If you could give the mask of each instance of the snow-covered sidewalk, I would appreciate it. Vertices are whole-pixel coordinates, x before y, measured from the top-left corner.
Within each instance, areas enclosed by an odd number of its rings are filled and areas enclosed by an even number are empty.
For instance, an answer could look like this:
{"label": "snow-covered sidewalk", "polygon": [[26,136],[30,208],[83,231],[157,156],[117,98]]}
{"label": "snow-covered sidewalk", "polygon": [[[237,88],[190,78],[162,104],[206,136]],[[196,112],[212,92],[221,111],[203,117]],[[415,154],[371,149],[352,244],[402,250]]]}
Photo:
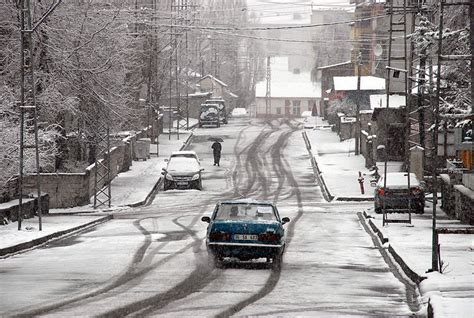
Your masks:
{"label": "snow-covered sidewalk", "polygon": [[[439,239],[441,259],[443,263],[442,268],[443,273],[427,271],[431,268],[432,246],[432,205],[428,203],[424,214],[412,214],[412,224],[389,223],[383,227],[382,215],[374,213],[372,208],[368,212],[372,221],[381,232],[384,238],[388,238],[387,246],[392,248],[396,254],[398,254],[409,269],[422,279],[426,277],[419,285],[423,305],[427,307],[428,301],[434,312],[434,317],[474,317],[474,297],[473,236],[468,234],[440,234]],[[450,219],[442,210],[437,209],[437,227],[458,228],[471,227],[461,223],[457,220]],[[406,215],[389,215],[390,218],[406,218]]]}
{"label": "snow-covered sidewalk", "polygon": [[39,231],[38,218],[27,219],[23,221],[21,231],[16,230],[18,226],[16,222],[0,227],[0,256],[9,254],[41,244],[53,238],[65,235],[75,231],[107,221],[109,212],[117,211],[145,203],[160,181],[162,168],[166,165],[165,161],[173,151],[179,150],[188,142],[191,135],[191,131],[182,131],[178,140],[176,134],[169,135],[165,133],[160,135],[158,148],[154,143],[150,148],[151,157],[145,161],[134,161],[129,171],[121,173],[111,182],[111,208],[103,207],[97,210],[93,208],[92,199],[91,204],[64,209],[50,209],[49,215],[43,216],[42,231]]}
{"label": "snow-covered sidewalk", "polygon": [[[443,273],[435,272],[427,272],[431,267],[432,237],[432,206],[428,202],[423,215],[412,214],[412,224],[390,223],[384,227],[382,223],[382,215],[376,214],[371,206],[366,212],[371,221],[380,232],[380,236],[389,241],[384,245],[393,255],[399,255],[398,263],[413,273],[416,277],[415,281],[421,281],[419,288],[421,294],[422,314],[427,312],[428,303],[434,317],[474,317],[474,272],[472,252],[474,248],[472,235],[439,234],[439,239]],[[330,196],[336,199],[350,199],[373,198],[373,189],[370,185],[370,177],[366,176],[364,181],[365,195],[360,194],[360,186],[358,182],[358,172],[369,173],[366,168],[363,156],[354,156],[355,144],[354,139],[340,141],[338,136],[320,117],[310,117],[305,120],[304,124],[306,134],[311,145],[311,150],[322,180]],[[445,227],[452,228],[469,226],[449,218],[442,210],[438,208],[437,219],[437,227]],[[403,214],[389,215],[390,218],[406,218]],[[389,171],[401,168],[394,163]]]}
{"label": "snow-covered sidewalk", "polygon": [[[370,171],[365,168],[365,158],[361,155],[355,155],[355,139],[353,138],[341,142],[338,137],[337,133],[333,132],[328,124],[319,117],[307,117],[305,124],[305,131],[311,146],[312,154],[317,163],[321,178],[326,186],[329,196],[339,200],[358,199],[371,200],[373,197],[373,189],[370,184]],[[364,179],[364,194],[361,193],[361,189],[359,181],[359,173],[360,171]]]}

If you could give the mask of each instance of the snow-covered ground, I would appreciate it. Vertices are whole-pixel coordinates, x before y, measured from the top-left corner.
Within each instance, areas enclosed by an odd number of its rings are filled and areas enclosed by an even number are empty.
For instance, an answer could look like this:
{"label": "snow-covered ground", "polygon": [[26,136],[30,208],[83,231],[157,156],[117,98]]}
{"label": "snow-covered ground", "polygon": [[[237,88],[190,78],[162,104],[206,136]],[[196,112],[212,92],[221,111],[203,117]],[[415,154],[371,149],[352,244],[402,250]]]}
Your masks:
{"label": "snow-covered ground", "polygon": [[[415,272],[428,278],[420,284],[421,300],[425,306],[429,299],[437,317],[473,317],[473,285],[472,237],[461,235],[440,235],[441,256],[446,265],[444,273],[424,273],[431,265],[431,219],[429,206],[424,215],[414,215],[412,225],[391,224],[382,228],[380,215],[370,212],[371,203],[336,202],[324,203],[315,181],[300,131],[294,131],[285,143],[285,129],[266,126],[252,119],[232,119],[232,123],[217,129],[197,129],[191,149],[197,152],[204,168],[203,191],[184,191],[176,190],[159,193],[151,206],[135,209],[119,207],[147,195],[157,180],[169,152],[181,146],[185,136],[177,140],[160,139],[160,157],[134,163],[130,171],[120,174],[112,185],[114,209],[126,209],[115,214],[117,219],[64,243],[3,260],[2,284],[10,293],[0,293],[0,304],[4,312],[16,312],[52,304],[61,306],[60,311],[46,312],[58,316],[82,315],[86,313],[115,313],[116,308],[145,308],[144,313],[172,316],[193,315],[213,316],[220,313],[229,313],[225,308],[238,309],[238,315],[322,316],[326,317],[408,315],[413,312],[413,304],[407,304],[405,285],[390,270],[357,219],[355,212],[367,209],[394,249]],[[281,273],[241,266],[230,266],[222,270],[213,270],[204,266],[206,255],[203,240],[206,228],[198,219],[211,211],[216,200],[243,195],[278,201],[280,214],[292,219],[287,227],[289,245],[286,252]],[[335,133],[325,129],[307,130],[321,170],[334,195],[341,197],[360,196],[357,172],[364,166],[362,161],[350,151],[350,142],[340,142]],[[45,218],[44,231],[60,230],[105,214],[96,213],[84,215],[57,215]],[[224,137],[221,167],[212,166],[212,152],[208,140],[209,135]],[[34,223],[30,231],[16,231],[12,223],[11,234],[0,233],[2,245],[13,244],[16,235],[39,235]],[[462,226],[456,221],[450,220],[439,211],[439,226]],[[26,284],[32,279],[39,283],[25,290]],[[278,143],[287,147],[280,151]],[[67,293],[66,299],[57,295]],[[427,312],[423,306],[420,313]]]}
{"label": "snow-covered ground", "polygon": [[[389,240],[389,243],[410,268],[421,277],[428,277],[419,285],[422,296],[423,305],[427,305],[429,301],[432,305],[437,317],[474,317],[474,271],[473,252],[474,248],[472,235],[439,234],[439,239],[441,259],[444,265],[442,267],[443,273],[433,272],[426,272],[431,268],[432,244],[432,205],[428,203],[424,215],[412,214],[412,224],[388,224],[382,227],[382,215],[376,214],[369,210],[374,222]],[[438,209],[437,214],[437,226],[452,228],[468,226],[450,218],[443,211]],[[396,217],[390,215],[391,219]]]}
{"label": "snow-covered ground", "polygon": [[[370,172],[365,166],[365,158],[361,155],[355,155],[355,142],[354,138],[340,142],[336,133],[332,131],[328,124],[318,117],[310,117],[305,119],[305,126],[310,128],[305,130],[311,145],[311,151],[317,162],[322,177],[327,186],[329,194],[337,198],[364,198],[369,199],[373,197],[373,189],[370,184]],[[364,182],[364,194],[361,193],[361,189],[359,181],[359,172],[361,172]]]}
{"label": "snow-covered ground", "polygon": [[161,169],[166,165],[165,161],[173,151],[179,150],[190,135],[190,132],[185,131],[180,133],[179,141],[176,134],[172,134],[170,139],[169,134],[164,134],[160,135],[159,144],[159,156],[157,156],[157,145],[152,143],[150,151],[151,153],[151,158],[144,161],[133,161],[129,171],[120,174],[111,182],[112,208],[105,207],[95,210],[92,204],[70,208],[60,209],[50,209],[50,215],[43,216],[42,223],[42,231],[39,231],[39,227],[38,218],[25,219],[22,224],[22,230],[18,231],[16,222],[4,226],[0,226],[0,249],[31,241],[48,235],[80,226],[94,221],[104,217],[105,213],[112,212],[116,213],[127,209],[131,206],[143,203],[158,182],[161,175]]}
{"label": "snow-covered ground", "polygon": [[43,216],[42,221],[42,232],[39,231],[39,222],[37,217],[23,220],[22,225],[22,230],[18,232],[18,226],[17,222],[8,224],[9,225],[0,226],[0,249],[6,248],[12,246],[31,241],[38,238],[62,231],[68,230],[72,228],[98,220],[105,216],[91,215],[78,215],[73,217],[69,216]]}
{"label": "snow-covered ground", "polygon": [[[474,264],[473,255],[474,245],[472,235],[439,235],[441,259],[444,263],[442,275],[438,272],[426,273],[431,268],[432,234],[432,206],[428,202],[424,215],[412,214],[412,225],[391,223],[383,227],[382,222],[382,216],[374,213],[372,208],[368,208],[368,213],[373,217],[373,221],[388,239],[389,243],[402,258],[409,268],[422,277],[428,277],[419,285],[425,312],[429,300],[437,317],[474,317]],[[326,123],[319,118],[310,118],[305,121],[313,123],[306,125],[314,128],[306,130],[309,139],[321,173],[332,195],[337,197],[346,196],[355,197],[360,196],[356,175],[358,171],[365,171],[364,162],[362,156],[354,156],[354,139],[340,142],[336,133],[327,128]],[[437,219],[437,227],[468,227],[457,220],[450,219],[442,210],[438,208]],[[393,162],[387,171],[396,171],[402,167]],[[373,191],[371,187],[367,187],[367,177],[365,183],[368,196],[373,196]],[[391,215],[392,218],[406,218],[406,215]]]}

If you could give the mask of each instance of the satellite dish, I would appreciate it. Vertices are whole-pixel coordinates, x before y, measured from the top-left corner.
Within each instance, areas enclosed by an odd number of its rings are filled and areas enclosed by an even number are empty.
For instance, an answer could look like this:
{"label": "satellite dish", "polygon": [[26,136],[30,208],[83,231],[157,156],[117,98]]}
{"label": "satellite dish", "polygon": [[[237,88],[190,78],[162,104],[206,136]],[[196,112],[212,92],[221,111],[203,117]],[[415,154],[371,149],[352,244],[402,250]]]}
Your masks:
{"label": "satellite dish", "polygon": [[383,48],[382,48],[381,44],[377,44],[374,48],[374,54],[376,57],[380,57],[381,56],[383,52]]}

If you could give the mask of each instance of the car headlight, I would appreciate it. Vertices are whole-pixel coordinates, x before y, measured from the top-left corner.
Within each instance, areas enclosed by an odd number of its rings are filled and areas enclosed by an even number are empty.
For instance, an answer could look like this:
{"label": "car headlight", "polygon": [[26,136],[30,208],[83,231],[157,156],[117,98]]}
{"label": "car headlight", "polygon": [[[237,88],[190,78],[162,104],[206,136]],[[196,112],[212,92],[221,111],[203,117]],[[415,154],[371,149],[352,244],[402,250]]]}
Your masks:
{"label": "car headlight", "polygon": [[170,174],[166,174],[165,177],[167,180],[171,180],[172,182],[173,178]]}
{"label": "car headlight", "polygon": [[192,180],[197,180],[201,177],[200,176],[199,174],[195,174],[192,178]]}

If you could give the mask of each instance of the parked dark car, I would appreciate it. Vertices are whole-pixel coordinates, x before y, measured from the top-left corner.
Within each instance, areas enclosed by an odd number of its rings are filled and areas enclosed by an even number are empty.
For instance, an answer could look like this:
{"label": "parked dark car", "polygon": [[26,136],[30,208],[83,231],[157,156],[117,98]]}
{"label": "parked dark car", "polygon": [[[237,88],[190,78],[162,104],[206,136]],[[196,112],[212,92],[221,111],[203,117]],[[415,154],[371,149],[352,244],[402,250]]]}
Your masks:
{"label": "parked dark car", "polygon": [[227,124],[228,122],[228,118],[225,100],[221,98],[212,98],[207,100],[206,100],[205,104],[218,104],[220,121],[223,124]]}
{"label": "parked dark car", "polygon": [[202,175],[203,167],[202,169],[199,162],[196,158],[190,157],[171,157],[168,162],[167,167],[162,169],[163,170],[162,174],[164,175],[164,182],[163,186],[165,191],[171,189],[193,189],[202,190]]}
{"label": "parked dark car", "polygon": [[224,201],[217,204],[211,217],[206,216],[202,217],[202,221],[209,223],[207,230],[206,244],[211,261],[218,267],[224,258],[236,258],[241,261],[247,261],[253,259],[264,258],[276,268],[280,266],[285,246],[285,231],[283,225],[290,221],[288,217],[281,218],[275,205],[270,202],[251,200],[237,200],[233,201]]}
{"label": "parked dark car", "polygon": [[403,172],[399,172],[395,173],[387,173],[386,183],[386,187],[384,187],[384,176],[382,175],[376,184],[374,202],[375,213],[382,213],[384,201],[385,203],[386,212],[408,212],[410,206],[413,213],[423,214],[425,203],[424,187],[412,172],[410,175],[410,188],[408,188],[408,174]]}
{"label": "parked dark car", "polygon": [[220,127],[222,120],[221,110],[219,109],[220,105],[216,103],[204,103],[206,104],[201,104],[200,109],[200,113],[198,119],[198,126],[201,127],[206,126],[210,126],[218,128]]}

